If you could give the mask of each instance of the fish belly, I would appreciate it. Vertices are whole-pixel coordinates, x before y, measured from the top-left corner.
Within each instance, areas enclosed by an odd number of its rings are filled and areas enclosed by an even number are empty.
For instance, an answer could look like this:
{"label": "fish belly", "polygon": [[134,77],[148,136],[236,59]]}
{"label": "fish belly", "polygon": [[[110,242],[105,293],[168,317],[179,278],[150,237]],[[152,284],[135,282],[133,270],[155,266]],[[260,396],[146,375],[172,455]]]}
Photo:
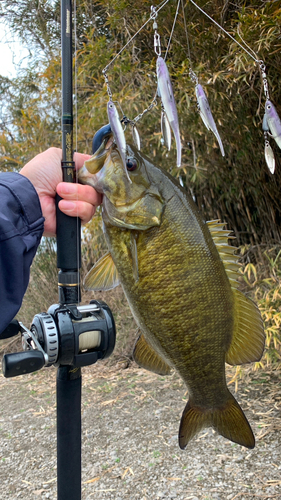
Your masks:
{"label": "fish belly", "polygon": [[163,195],[167,200],[161,225],[162,226],[138,233],[137,240],[138,268],[139,278],[137,282],[133,277],[130,247],[131,235],[129,230],[123,230],[107,225],[105,231],[109,248],[118,271],[123,288],[136,321],[150,344],[159,355],[171,366],[176,369],[187,385],[190,397],[201,407],[214,407],[220,404],[227,393],[224,368],[225,354],[231,341],[233,325],[233,299],[230,284],[215,246],[206,226],[201,220],[196,206],[177,190],[165,193],[165,188]]}

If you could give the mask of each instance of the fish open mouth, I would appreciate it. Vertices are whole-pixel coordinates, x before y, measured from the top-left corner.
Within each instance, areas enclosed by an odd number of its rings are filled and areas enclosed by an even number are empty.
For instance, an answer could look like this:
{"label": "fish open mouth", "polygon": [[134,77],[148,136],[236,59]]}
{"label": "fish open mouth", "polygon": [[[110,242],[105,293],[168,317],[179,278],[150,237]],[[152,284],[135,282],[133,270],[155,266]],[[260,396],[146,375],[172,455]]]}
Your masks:
{"label": "fish open mouth", "polygon": [[102,142],[100,146],[93,156],[88,160],[85,161],[85,165],[88,171],[93,175],[94,175],[99,172],[102,168],[106,160],[111,153],[112,148],[114,145],[114,138],[112,133],[109,138],[107,135],[105,138]]}

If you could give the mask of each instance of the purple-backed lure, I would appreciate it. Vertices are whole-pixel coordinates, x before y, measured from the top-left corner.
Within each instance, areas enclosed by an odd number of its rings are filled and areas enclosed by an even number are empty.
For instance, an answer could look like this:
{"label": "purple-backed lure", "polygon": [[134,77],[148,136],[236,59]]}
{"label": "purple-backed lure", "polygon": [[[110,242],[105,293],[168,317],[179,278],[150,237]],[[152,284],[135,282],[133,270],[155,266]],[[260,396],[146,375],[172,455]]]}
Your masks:
{"label": "purple-backed lure", "polygon": [[210,108],[207,98],[203,89],[201,85],[197,84],[195,88],[196,94],[200,115],[204,123],[208,130],[211,130],[214,134],[219,144],[222,156],[225,156],[223,145],[219,134],[213,117]]}
{"label": "purple-backed lure", "polygon": [[110,100],[107,105],[107,110],[109,121],[114,138],[120,155],[122,160],[123,165],[130,183],[131,180],[127,171],[126,160],[126,143],[124,131],[120,120],[118,112],[114,103]]}
{"label": "purple-backed lure", "polygon": [[173,132],[175,138],[177,150],[177,166],[180,167],[181,165],[181,144],[179,128],[178,117],[176,105],[173,93],[172,86],[168,70],[165,62],[163,58],[159,56],[157,59],[157,63],[156,65],[158,85],[158,92],[161,98],[163,107],[165,111],[168,120]]}
{"label": "purple-backed lure", "polygon": [[265,114],[263,122],[263,128],[266,129],[266,123],[268,127],[268,131],[270,131],[270,135],[275,141],[281,150],[281,121],[273,104],[270,100],[267,100],[265,106]]}

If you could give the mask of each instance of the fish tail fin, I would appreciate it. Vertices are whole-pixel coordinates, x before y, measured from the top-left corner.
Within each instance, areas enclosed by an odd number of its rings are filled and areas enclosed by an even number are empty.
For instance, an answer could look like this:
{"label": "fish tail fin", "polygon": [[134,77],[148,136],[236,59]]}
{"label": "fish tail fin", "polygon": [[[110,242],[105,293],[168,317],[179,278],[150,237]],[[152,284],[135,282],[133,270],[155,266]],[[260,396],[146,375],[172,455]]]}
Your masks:
{"label": "fish tail fin", "polygon": [[215,409],[207,410],[194,406],[188,401],[182,416],[179,433],[179,445],[181,449],[184,449],[190,440],[201,430],[206,427],[212,427],[222,436],[234,442],[251,449],[255,447],[255,439],[250,426],[241,408],[238,403],[228,390],[226,401],[223,406],[221,406]]}

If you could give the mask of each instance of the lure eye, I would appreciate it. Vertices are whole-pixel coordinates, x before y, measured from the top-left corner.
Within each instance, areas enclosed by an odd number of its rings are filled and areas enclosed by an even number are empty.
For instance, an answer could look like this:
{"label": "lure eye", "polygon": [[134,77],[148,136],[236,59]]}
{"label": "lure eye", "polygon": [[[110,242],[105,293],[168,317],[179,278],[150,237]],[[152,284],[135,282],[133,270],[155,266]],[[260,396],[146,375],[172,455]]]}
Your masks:
{"label": "lure eye", "polygon": [[132,171],[136,170],[138,165],[136,160],[133,158],[128,158],[126,164],[127,169],[128,171]]}
{"label": "lure eye", "polygon": [[271,105],[267,105],[267,109],[270,110],[271,109]]}

